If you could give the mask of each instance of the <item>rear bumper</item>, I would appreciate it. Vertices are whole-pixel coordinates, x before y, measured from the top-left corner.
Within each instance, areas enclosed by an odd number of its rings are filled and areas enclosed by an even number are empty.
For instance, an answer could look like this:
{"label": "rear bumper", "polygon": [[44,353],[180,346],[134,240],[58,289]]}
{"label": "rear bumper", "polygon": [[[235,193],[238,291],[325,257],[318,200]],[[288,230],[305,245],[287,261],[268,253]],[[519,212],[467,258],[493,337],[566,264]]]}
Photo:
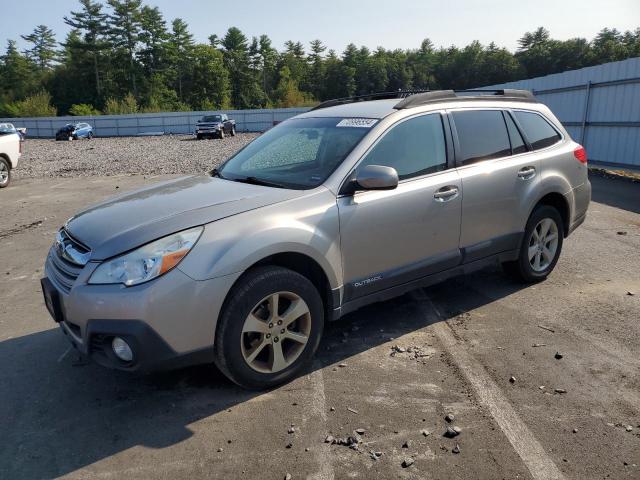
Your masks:
{"label": "rear bumper", "polygon": [[572,189],[573,205],[573,209],[572,216],[567,235],[570,234],[583,223],[586,217],[591,198],[591,184],[588,180],[581,185]]}

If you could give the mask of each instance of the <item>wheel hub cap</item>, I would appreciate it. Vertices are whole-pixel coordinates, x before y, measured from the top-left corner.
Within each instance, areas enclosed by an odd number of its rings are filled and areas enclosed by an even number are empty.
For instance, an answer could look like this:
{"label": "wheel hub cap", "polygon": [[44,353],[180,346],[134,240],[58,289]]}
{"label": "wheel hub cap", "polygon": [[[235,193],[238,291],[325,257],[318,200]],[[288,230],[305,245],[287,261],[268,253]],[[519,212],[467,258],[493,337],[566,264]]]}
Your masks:
{"label": "wheel hub cap", "polygon": [[296,361],[306,346],[311,330],[311,317],[309,308],[302,298],[295,293],[283,291],[271,294],[260,301],[252,310],[246,318],[243,327],[241,338],[241,351],[244,359],[248,366],[261,373],[275,373],[288,367]]}
{"label": "wheel hub cap", "polygon": [[529,239],[528,246],[528,257],[530,264],[534,271],[541,272],[545,270],[550,266],[554,259],[558,248],[558,228],[556,222],[550,218],[545,218],[540,221],[533,230]]}

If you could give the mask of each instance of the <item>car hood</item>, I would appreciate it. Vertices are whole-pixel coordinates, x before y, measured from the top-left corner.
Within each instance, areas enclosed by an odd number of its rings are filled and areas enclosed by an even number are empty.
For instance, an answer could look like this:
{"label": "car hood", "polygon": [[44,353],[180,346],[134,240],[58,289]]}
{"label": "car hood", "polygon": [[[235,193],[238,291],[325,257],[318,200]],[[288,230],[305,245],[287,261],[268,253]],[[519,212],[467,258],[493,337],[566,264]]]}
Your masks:
{"label": "car hood", "polygon": [[305,192],[297,190],[283,189],[240,183],[204,175],[180,178],[148,187],[113,198],[88,208],[69,219],[64,227],[68,233],[91,250],[90,260],[102,260],[122,253],[172,233],[272,204],[301,196]]}

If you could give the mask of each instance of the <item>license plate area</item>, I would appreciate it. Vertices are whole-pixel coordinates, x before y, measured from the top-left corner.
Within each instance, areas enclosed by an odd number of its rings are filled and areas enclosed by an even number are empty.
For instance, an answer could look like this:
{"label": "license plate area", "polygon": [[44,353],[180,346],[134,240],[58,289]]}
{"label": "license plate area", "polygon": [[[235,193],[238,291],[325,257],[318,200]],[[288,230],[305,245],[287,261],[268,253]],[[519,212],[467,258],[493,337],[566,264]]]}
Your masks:
{"label": "license plate area", "polygon": [[45,277],[41,279],[41,284],[45,305],[55,322],[59,323],[64,320],[64,315],[63,313],[59,294],[49,279]]}

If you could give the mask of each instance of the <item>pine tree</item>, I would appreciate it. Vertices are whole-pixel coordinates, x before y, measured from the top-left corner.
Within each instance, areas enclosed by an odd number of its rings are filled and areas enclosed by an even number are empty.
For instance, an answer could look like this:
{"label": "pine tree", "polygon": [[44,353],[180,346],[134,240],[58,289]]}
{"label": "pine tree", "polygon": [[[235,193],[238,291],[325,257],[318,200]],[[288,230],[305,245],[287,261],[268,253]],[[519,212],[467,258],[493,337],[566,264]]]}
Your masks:
{"label": "pine tree", "polygon": [[101,96],[101,83],[99,67],[101,53],[109,47],[104,37],[108,30],[106,23],[107,16],[102,11],[102,4],[91,0],[79,0],[82,6],[82,10],[78,12],[71,11],[71,17],[64,16],[64,22],[68,25],[77,30],[83,35],[82,38],[77,37],[70,37],[74,44],[68,42],[62,46],[80,48],[91,54],[92,59],[95,82],[95,86],[97,97]]}
{"label": "pine tree", "polygon": [[31,34],[20,36],[25,40],[34,46],[25,52],[38,66],[42,70],[51,68],[53,63],[57,60],[58,54],[56,47],[57,43],[53,31],[44,25],[38,25]]}
{"label": "pine tree", "polygon": [[132,92],[134,97],[138,96],[137,85],[137,67],[135,57],[137,47],[142,26],[141,0],[107,0],[108,5],[112,8],[112,13],[108,15],[109,36],[114,48],[121,51],[128,67],[127,75],[131,82]]}

